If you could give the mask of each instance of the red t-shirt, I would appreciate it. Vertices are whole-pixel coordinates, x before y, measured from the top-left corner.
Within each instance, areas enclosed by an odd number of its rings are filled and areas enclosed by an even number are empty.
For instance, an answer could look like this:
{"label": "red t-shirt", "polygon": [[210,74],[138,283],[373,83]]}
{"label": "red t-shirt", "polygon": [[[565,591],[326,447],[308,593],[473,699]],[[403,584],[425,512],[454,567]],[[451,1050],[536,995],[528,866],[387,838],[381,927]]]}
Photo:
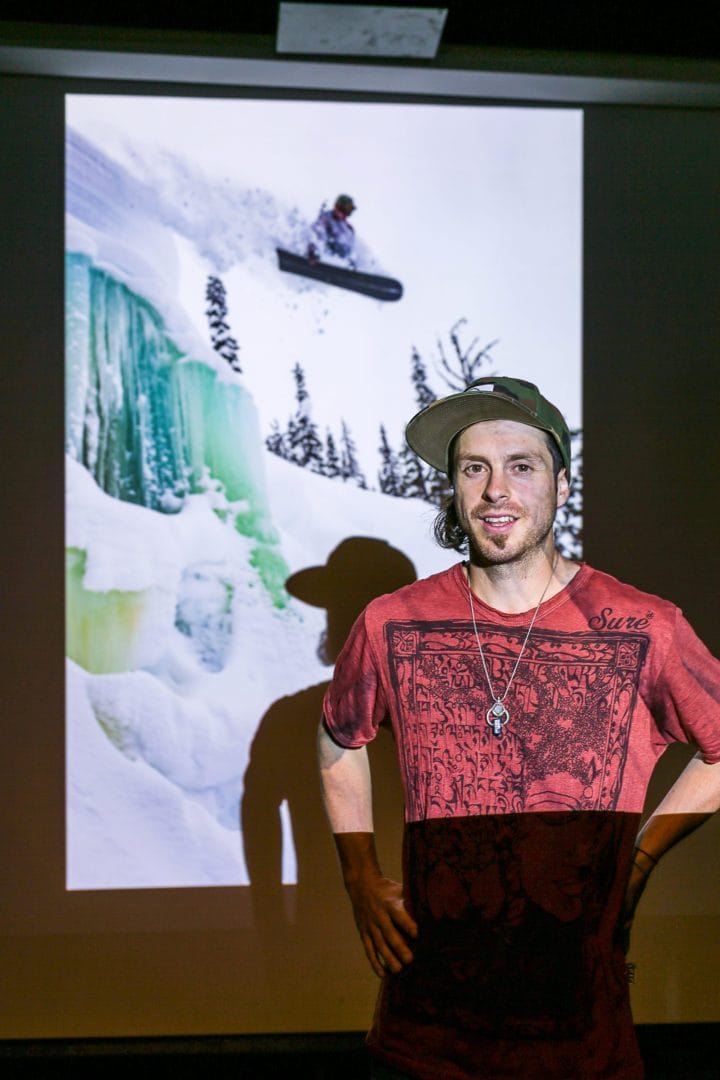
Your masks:
{"label": "red t-shirt", "polygon": [[494,695],[502,697],[521,651],[522,655],[504,702],[511,718],[498,737],[485,719],[492,701],[470,613],[466,574],[459,565],[373,601],[358,619],[340,656],[324,704],[326,724],[335,741],[348,748],[365,745],[388,716],[394,730],[405,795],[404,885],[407,905],[420,926],[414,961],[402,973],[384,978],[369,1042],[375,1055],[403,1072],[426,1080],[631,1078],[643,1076],[629,1009],[624,956],[614,937],[639,818],[652,768],[669,741],[696,742],[707,762],[720,761],[720,664],[703,646],[676,606],[583,565],[566,588],[541,605],[526,648],[522,649],[532,612],[509,616],[474,599],[475,621]]}

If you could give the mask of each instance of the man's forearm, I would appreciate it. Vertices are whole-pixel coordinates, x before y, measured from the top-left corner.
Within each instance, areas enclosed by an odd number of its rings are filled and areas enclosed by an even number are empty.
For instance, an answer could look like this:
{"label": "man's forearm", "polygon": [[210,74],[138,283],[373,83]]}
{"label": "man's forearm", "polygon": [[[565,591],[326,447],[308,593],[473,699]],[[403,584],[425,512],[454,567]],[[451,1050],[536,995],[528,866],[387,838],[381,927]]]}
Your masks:
{"label": "man's forearm", "polygon": [[637,837],[622,911],[619,922],[619,932],[624,950],[628,951],[631,926],[637,906],[650,875],[664,854],[684,837],[696,829],[720,808],[720,764],[707,765],[698,755],[691,760],[658,806],[644,824]]}
{"label": "man's forearm", "polygon": [[368,756],[365,748],[351,749],[343,748],[333,741],[323,723],[318,730],[318,757],[323,798],[328,819],[335,841],[346,886],[367,873],[380,873],[373,832],[372,787]]}
{"label": "man's forearm", "polygon": [[661,802],[648,819],[639,833],[636,844],[636,858],[642,865],[644,856],[644,868],[647,873],[674,844],[693,831],[720,808],[720,763],[707,764],[697,755],[688,764]]}
{"label": "man's forearm", "polygon": [[371,777],[367,752],[364,748],[354,749],[344,748],[335,743],[322,723],[318,735],[318,757],[324,802],[340,859],[345,886],[351,901],[358,930],[371,966],[379,976],[388,969],[396,972],[412,960],[412,953],[406,939],[415,937],[418,927],[405,909],[401,885],[383,876],[376,852],[373,828]]}

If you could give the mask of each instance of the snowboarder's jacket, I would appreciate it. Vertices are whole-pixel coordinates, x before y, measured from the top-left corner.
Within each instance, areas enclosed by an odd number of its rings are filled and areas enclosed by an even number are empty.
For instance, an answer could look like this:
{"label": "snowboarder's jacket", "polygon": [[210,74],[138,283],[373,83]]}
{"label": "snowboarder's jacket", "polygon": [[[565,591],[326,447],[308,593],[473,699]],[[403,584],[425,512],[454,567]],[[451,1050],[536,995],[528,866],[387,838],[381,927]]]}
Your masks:
{"label": "snowboarder's jacket", "polygon": [[308,258],[322,259],[327,253],[347,260],[350,265],[355,266],[352,257],[355,240],[355,235],[353,227],[344,217],[336,216],[333,210],[322,210],[311,229],[312,236],[308,249]]}

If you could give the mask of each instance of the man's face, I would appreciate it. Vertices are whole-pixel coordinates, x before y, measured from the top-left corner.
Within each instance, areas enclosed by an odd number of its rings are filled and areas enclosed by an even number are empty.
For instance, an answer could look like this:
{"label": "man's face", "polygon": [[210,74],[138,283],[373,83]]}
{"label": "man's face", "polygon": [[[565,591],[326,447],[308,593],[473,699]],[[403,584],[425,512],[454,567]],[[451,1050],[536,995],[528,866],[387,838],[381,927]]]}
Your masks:
{"label": "man's face", "polygon": [[555,480],[552,456],[544,433],[525,424],[506,420],[478,422],[463,431],[458,440],[455,456],[455,502],[458,519],[469,538],[473,559],[484,565],[497,565],[520,561],[543,550],[552,551],[552,528],[557,508],[565,503],[570,492],[564,469]]}

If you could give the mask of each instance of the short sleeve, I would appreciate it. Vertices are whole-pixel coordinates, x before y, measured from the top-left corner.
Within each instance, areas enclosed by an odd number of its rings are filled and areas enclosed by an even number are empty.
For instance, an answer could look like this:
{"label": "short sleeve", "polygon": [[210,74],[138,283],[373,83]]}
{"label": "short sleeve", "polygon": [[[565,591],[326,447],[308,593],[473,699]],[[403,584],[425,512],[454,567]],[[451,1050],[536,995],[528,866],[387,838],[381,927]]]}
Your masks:
{"label": "short sleeve", "polygon": [[372,740],[387,712],[386,700],[379,671],[367,630],[367,608],[356,621],[336,663],[333,679],[326,693],[323,706],[326,725],[333,738],[341,745],[348,748],[359,748]]}
{"label": "short sleeve", "polygon": [[652,711],[661,733],[669,741],[684,741],[696,744],[707,764],[720,763],[720,661],[711,654],[678,609],[674,631],[652,704]]}

